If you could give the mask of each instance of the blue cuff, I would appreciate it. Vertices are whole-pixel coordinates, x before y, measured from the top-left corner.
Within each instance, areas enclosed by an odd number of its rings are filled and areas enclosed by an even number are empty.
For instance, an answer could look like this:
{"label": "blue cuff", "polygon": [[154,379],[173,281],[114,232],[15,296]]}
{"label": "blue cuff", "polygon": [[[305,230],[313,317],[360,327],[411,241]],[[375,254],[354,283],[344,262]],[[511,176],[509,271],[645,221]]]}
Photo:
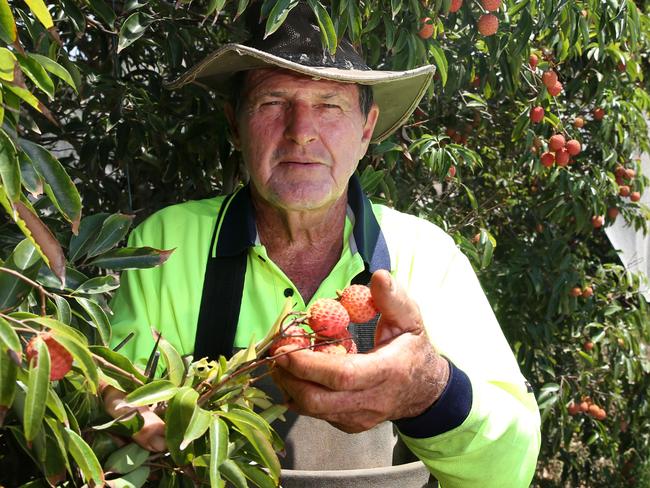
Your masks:
{"label": "blue cuff", "polygon": [[469,415],[472,405],[472,388],[471,383],[467,375],[449,361],[450,370],[449,381],[439,398],[426,410],[421,414],[415,417],[398,419],[393,422],[402,434],[414,438],[428,438],[445,433],[461,425]]}

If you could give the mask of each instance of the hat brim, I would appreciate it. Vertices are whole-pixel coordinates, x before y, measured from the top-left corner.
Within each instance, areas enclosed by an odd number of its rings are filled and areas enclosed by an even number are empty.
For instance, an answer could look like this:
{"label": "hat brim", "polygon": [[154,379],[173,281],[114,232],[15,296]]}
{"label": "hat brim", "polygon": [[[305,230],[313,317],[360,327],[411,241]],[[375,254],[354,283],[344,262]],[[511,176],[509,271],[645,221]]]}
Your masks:
{"label": "hat brim", "polygon": [[179,88],[187,84],[198,82],[218,90],[226,87],[229,79],[237,72],[261,68],[276,67],[290,70],[317,79],[323,79],[347,83],[354,83],[372,86],[374,102],[378,105],[380,113],[373,135],[372,142],[379,142],[387,137],[403,124],[415,109],[428,88],[435,71],[433,64],[405,71],[390,71],[347,69],[305,66],[248,46],[237,44],[228,44],[212,53],[177,79],[167,85],[171,89]]}

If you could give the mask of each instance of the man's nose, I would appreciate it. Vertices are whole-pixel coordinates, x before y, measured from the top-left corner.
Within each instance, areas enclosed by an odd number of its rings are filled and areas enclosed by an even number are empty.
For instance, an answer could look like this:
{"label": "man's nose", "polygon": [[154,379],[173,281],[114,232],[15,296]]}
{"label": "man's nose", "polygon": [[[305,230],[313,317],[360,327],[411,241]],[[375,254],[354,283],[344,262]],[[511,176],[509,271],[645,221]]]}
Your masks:
{"label": "man's nose", "polygon": [[284,136],[299,145],[309,144],[317,138],[317,130],[312,109],[312,107],[307,104],[299,102],[292,104],[287,114],[288,118]]}

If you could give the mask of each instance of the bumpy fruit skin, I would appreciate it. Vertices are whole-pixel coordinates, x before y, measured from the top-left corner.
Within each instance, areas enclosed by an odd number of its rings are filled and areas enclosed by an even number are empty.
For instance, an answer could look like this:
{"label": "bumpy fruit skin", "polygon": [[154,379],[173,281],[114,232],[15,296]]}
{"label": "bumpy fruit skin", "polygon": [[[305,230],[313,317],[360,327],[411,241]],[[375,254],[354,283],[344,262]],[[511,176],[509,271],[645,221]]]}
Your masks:
{"label": "bumpy fruit skin", "polygon": [[539,106],[538,106],[531,108],[530,115],[530,119],[533,123],[537,123],[541,122],[544,118],[544,111],[543,107]]}
{"label": "bumpy fruit skin", "polygon": [[346,353],[352,354],[356,354],[358,351],[356,343],[355,343],[352,335],[346,330],[342,332],[342,333],[335,337],[324,337],[322,338],[317,336],[315,340],[315,346],[322,346],[323,344],[328,342],[333,345],[337,345],[341,346],[345,349]]}
{"label": "bumpy fruit skin", "polygon": [[629,196],[630,194],[630,187],[626,185],[621,185],[619,188],[619,195],[625,197]]}
{"label": "bumpy fruit skin", "polygon": [[552,70],[548,70],[543,73],[542,77],[542,81],[544,85],[548,88],[550,88],[558,82],[558,77],[556,72]]}
{"label": "bumpy fruit skin", "polygon": [[308,348],[311,344],[311,339],[304,329],[296,325],[290,325],[281,332],[278,337],[273,343],[269,349],[269,355],[275,355],[278,349],[284,346],[291,345],[297,349]]}
{"label": "bumpy fruit skin", "polygon": [[593,110],[592,114],[594,118],[596,121],[600,121],[604,119],[605,113],[604,109],[600,108],[597,108]]}
{"label": "bumpy fruit skin", "polygon": [[550,95],[555,97],[561,93],[563,89],[563,87],[562,83],[558,81],[555,84],[550,87],[548,87],[548,91]]}
{"label": "bumpy fruit skin", "polygon": [[463,0],[452,0],[451,5],[449,11],[450,13],[454,13],[458,11],[461,7],[463,3]]}
{"label": "bumpy fruit skin", "polygon": [[539,59],[538,59],[537,55],[533,54],[532,53],[529,57],[529,64],[532,70],[533,68],[533,71],[537,67]]}
{"label": "bumpy fruit skin", "polygon": [[555,154],[555,159],[558,166],[564,167],[568,165],[569,164],[570,156],[566,148],[562,147],[563,148],[558,149]]}
{"label": "bumpy fruit skin", "polygon": [[[73,361],[71,354],[48,333],[41,333],[40,337],[45,343],[49,351],[51,367],[50,372],[50,381],[56,381],[61,380],[71,369]],[[32,362],[32,359],[38,360],[38,353],[36,344],[37,336],[34,336],[27,345],[25,350],[28,362]]]}
{"label": "bumpy fruit skin", "polygon": [[560,134],[555,134],[550,138],[549,143],[549,148],[553,151],[557,151],[564,147],[566,142],[564,137]]}
{"label": "bumpy fruit skin", "polygon": [[579,154],[581,151],[581,146],[580,142],[574,139],[572,139],[566,142],[566,148],[568,152],[571,156],[575,156]]}
{"label": "bumpy fruit skin", "polygon": [[541,159],[541,164],[545,167],[549,168],[552,167],[555,161],[555,157],[553,153],[549,152],[546,152],[542,154]]}
{"label": "bumpy fruit skin", "polygon": [[364,323],[370,321],[379,313],[375,306],[370,290],[367,286],[355,284],[347,287],[341,294],[339,299],[341,304],[347,311],[352,322],[357,323]]}
{"label": "bumpy fruit skin", "polygon": [[334,337],[339,334],[347,328],[350,322],[350,318],[348,313],[344,307],[336,300],[327,298],[322,298],[315,301],[308,311],[308,323],[314,332],[321,336],[328,337]]}
{"label": "bumpy fruit skin", "polygon": [[487,37],[493,35],[497,32],[499,23],[498,19],[495,15],[491,14],[484,14],[479,18],[478,25],[478,29],[480,34]]}
{"label": "bumpy fruit skin", "polygon": [[501,0],[481,0],[481,3],[484,9],[489,12],[496,11],[500,8],[501,2]]}

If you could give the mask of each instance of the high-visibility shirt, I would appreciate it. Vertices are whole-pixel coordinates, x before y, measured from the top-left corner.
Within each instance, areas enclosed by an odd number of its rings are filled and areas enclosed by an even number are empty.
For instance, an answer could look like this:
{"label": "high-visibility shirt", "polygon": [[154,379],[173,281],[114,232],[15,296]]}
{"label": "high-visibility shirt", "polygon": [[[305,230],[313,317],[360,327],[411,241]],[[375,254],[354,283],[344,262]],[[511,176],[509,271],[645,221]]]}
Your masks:
{"label": "high-visibility shirt", "polygon": [[428,221],[365,200],[367,212],[361,216],[349,207],[345,224],[341,257],[309,302],[305,303],[296,286],[270,258],[258,237],[252,209],[228,208],[218,228],[219,245],[209,246],[224,196],[170,206],[152,215],[131,233],[128,246],[149,246],[160,249],[176,249],[168,261],[158,268],[127,271],[123,274],[121,286],[112,303],[113,344],[118,344],[131,330],[137,334],[121,351],[137,363],[144,364],[155,344],[150,329],[154,327],[183,354],[192,354],[208,255],[235,249],[248,249],[244,287],[234,347],[247,347],[252,339],[260,340],[281,312],[287,296],[295,298],[295,310],[306,310],[316,299],[335,297],[372,259],[374,234],[371,223],[377,221],[389,251],[392,277],[419,305],[428,335],[436,349],[450,361],[452,368],[450,382],[440,398],[420,416],[395,422],[406,445],[429,469],[443,488],[478,487],[484,488],[527,487],[532,479],[540,446],[540,420],[537,405],[469,262],[448,235]]}

